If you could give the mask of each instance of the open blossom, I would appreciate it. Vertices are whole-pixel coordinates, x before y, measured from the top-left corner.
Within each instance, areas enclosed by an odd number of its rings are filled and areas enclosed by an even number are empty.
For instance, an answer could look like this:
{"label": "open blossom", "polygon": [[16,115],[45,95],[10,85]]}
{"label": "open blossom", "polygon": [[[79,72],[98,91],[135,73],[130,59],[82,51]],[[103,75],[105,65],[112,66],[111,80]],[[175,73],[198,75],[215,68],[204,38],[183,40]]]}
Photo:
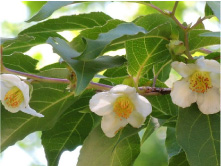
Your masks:
{"label": "open blossom", "polygon": [[90,104],[89,104],[91,111],[95,112],[97,115],[102,116],[101,127],[107,137],[114,137],[121,128],[125,127],[128,123],[134,127],[137,128],[141,127],[141,126],[144,122],[146,118],[152,111],[152,107],[148,100],[145,97],[141,96],[137,93],[135,88],[127,86],[128,85],[117,85],[107,92],[103,92],[95,94],[90,101]]}
{"label": "open blossom", "polygon": [[196,101],[200,111],[205,114],[212,114],[216,113],[220,111],[220,66],[218,62],[214,60],[207,60],[203,58],[199,58],[194,64],[185,64],[181,62],[172,62],[172,66],[183,78],[180,80],[175,82],[172,88],[171,93],[172,101],[177,105],[183,108],[188,107]]}
{"label": "open blossom", "polygon": [[0,99],[6,110],[11,111],[9,112],[15,113],[19,111],[19,110],[25,113],[33,115],[33,116],[44,117],[43,115],[38,113],[29,106],[29,102],[30,98],[29,93],[29,87],[25,82],[20,80],[20,78],[15,75],[9,74],[1,74],[0,79],[1,77],[0,84]]}

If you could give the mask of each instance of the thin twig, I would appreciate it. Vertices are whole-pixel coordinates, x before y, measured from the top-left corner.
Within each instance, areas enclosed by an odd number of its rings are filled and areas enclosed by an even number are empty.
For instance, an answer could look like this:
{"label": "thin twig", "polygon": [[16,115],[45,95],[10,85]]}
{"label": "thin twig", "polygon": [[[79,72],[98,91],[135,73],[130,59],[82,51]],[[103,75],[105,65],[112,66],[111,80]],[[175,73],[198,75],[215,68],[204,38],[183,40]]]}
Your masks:
{"label": "thin twig", "polygon": [[150,8],[153,8],[161,13],[161,14],[166,15],[165,12],[156,6],[152,4],[149,3],[145,5],[152,7]]}
{"label": "thin twig", "polygon": [[175,12],[178,5],[179,1],[176,1],[174,6],[173,9],[172,13],[170,14],[175,15]]}
{"label": "thin twig", "polygon": [[186,48],[185,53],[186,54],[188,58],[192,60],[193,58],[190,53],[189,45],[188,38],[188,31],[185,31],[184,34],[184,39],[185,37],[184,42]]}
{"label": "thin twig", "polygon": [[213,53],[213,51],[203,48],[201,48],[198,50],[197,51],[208,54]]}
{"label": "thin twig", "polygon": [[194,28],[201,23],[206,19],[208,18],[204,17],[203,18],[199,18],[197,21],[189,30]]}

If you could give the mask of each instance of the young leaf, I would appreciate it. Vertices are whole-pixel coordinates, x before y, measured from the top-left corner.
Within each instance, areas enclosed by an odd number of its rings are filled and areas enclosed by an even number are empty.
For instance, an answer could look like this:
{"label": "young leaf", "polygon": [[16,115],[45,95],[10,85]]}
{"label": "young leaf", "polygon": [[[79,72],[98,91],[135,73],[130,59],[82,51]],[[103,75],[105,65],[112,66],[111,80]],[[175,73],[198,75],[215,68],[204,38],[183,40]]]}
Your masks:
{"label": "young leaf", "polygon": [[69,5],[75,2],[72,1],[50,1],[48,2],[42,7],[38,13],[28,20],[25,22],[39,21],[43,20],[52,15],[53,12],[60,8],[64,6]]}
{"label": "young leaf", "polygon": [[148,32],[144,29],[144,28],[136,26],[135,24],[131,23],[124,23],[119,25],[115,28],[106,33],[101,33],[97,39],[96,40],[86,39],[87,45],[85,51],[78,57],[75,59],[82,60],[90,60],[94,59],[100,55],[107,45],[108,45],[114,40],[122,37],[127,35],[130,36],[137,35],[138,33],[142,33],[144,34]]}
{"label": "young leaf", "polygon": [[17,113],[11,113],[1,106],[1,128],[2,126],[1,135],[1,151],[12,145],[18,141],[22,139],[29,134],[36,131],[41,131],[46,130],[54,126],[57,120],[68,107],[73,104],[76,100],[73,93],[65,92],[66,85],[57,84],[39,83],[35,83],[33,86],[33,91],[31,100],[29,104],[31,108],[44,115],[44,117],[42,118],[35,117],[24,113],[20,111]]}
{"label": "young leaf", "polygon": [[105,69],[111,68],[123,65],[125,61],[125,59],[121,56],[113,56],[115,57],[107,56],[102,56],[96,59],[89,61],[83,61],[72,59],[80,55],[81,54],[77,52],[70,47],[64,40],[57,38],[50,38],[46,41],[50,44],[51,44],[55,52],[61,56],[70,66],[75,72],[75,73],[77,77],[77,84],[75,90],[75,95],[78,95],[82,93],[82,92],[93,78],[95,74]]}
{"label": "young leaf", "polygon": [[186,153],[188,161],[189,161],[190,165],[197,166],[205,166],[212,165],[216,166],[220,165],[220,113],[210,115],[206,115],[201,113],[198,108],[196,104],[195,104],[190,107],[184,109],[180,109],[177,124],[177,140],[178,142]]}
{"label": "young leaf", "polygon": [[96,166],[100,165],[105,166],[118,166],[120,165],[125,166],[131,166],[138,155],[140,151],[140,140],[138,134],[132,136],[127,138],[122,141],[115,147],[116,144],[121,135],[120,131],[114,138],[110,138],[106,137],[100,127],[101,126],[99,126],[92,130],[92,131],[86,139],[81,150],[80,155],[78,161],[78,166],[84,166],[88,165],[92,166]]}
{"label": "young leaf", "polygon": [[78,146],[82,144],[84,140],[88,135],[92,128],[95,122],[95,120],[92,114],[90,113],[80,113],[79,111],[83,110],[88,107],[88,105],[89,101],[93,94],[93,93],[89,92],[85,92],[82,96],[81,95],[79,100],[68,108],[65,112],[59,119],[55,126],[51,129],[43,132],[42,135],[42,143],[44,147],[48,163],[49,166],[57,166],[59,161],[59,159],[63,151],[68,150],[70,151],[75,149]]}
{"label": "young leaf", "polygon": [[[91,12],[93,13],[67,16],[63,16],[59,18],[55,19],[51,19],[43,22],[41,22],[26,29],[19,33],[17,39],[8,41],[8,42],[3,44],[3,54],[9,55],[10,54],[16,51],[23,52],[24,52],[36,45],[46,43],[46,40],[50,37],[58,37],[64,39],[60,35],[55,32],[60,32],[66,30],[79,30],[87,28],[91,28],[95,26],[100,26],[105,24],[107,20],[111,20],[111,17],[101,12]],[[31,37],[30,41],[27,41],[27,36]],[[7,43],[7,49],[5,46]]]}

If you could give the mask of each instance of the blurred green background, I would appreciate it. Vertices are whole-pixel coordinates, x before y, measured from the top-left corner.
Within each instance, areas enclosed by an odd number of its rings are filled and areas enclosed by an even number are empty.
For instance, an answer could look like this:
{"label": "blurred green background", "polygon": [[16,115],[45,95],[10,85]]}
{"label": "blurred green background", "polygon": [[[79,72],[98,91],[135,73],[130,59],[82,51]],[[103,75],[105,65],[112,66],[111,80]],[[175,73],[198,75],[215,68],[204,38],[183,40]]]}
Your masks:
{"label": "blurred green background", "polygon": [[[117,19],[121,19],[127,21],[131,21],[140,16],[156,12],[156,11],[151,8],[141,4],[128,2],[85,2],[85,3],[70,5],[62,8],[55,12],[50,18],[54,18],[66,15],[70,15],[82,13],[88,13],[94,11],[101,11]],[[37,12],[46,2],[44,1],[31,1],[23,2],[15,1],[11,2],[7,1],[0,1],[0,26],[1,28],[0,37],[14,37],[21,31],[36,23],[26,23],[25,20],[27,20]],[[1,154],[0,163],[1,166],[42,166],[47,165],[47,163],[42,145],[40,140],[41,132],[37,132],[31,134],[21,141],[17,142],[15,145],[8,148]],[[146,141],[141,147],[141,152],[134,164],[134,166],[167,166],[168,158],[164,144],[166,135],[166,128],[164,127],[156,130]],[[179,3],[176,14],[179,21],[189,23],[197,21],[198,17],[204,16],[204,12],[205,2],[193,2],[189,1],[185,2],[184,1]],[[37,67],[40,68],[51,63],[57,62],[59,57],[53,53],[51,48],[45,44],[46,45],[37,46],[26,53],[28,55],[40,61],[39,62]],[[76,166],[80,148],[79,146],[74,152],[64,152],[60,161],[59,166]],[[216,31],[220,30],[220,26],[216,18],[204,21],[206,29]],[[164,10],[172,10],[174,3],[173,1],[154,1],[153,4]],[[79,33],[79,31],[67,31],[59,33],[69,40],[69,41]],[[171,80],[169,80],[167,85],[171,85]],[[171,79],[177,78],[172,75]],[[143,131],[142,130],[140,134],[141,136]],[[49,56],[50,53],[53,56]]]}

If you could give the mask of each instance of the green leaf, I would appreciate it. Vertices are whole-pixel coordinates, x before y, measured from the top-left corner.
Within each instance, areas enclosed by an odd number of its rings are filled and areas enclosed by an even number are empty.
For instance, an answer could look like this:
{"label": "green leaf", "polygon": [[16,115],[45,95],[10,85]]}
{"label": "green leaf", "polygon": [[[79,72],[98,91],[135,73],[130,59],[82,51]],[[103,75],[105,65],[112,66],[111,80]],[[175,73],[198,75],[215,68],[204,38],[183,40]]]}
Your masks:
{"label": "green leaf", "polygon": [[220,2],[218,1],[208,1],[206,2],[208,5],[212,10],[216,17],[220,20]]}
{"label": "green leaf", "polygon": [[[56,32],[59,32],[67,30],[81,30],[87,28],[92,28],[90,27],[105,25],[106,21],[111,19],[111,17],[103,13],[99,12],[92,12],[94,13],[84,14],[74,15],[68,16],[64,16],[56,19],[52,19],[42,22],[41,22],[26,29],[19,33],[17,37],[19,41],[16,41],[12,40],[7,42],[7,48],[5,47],[6,43],[4,44],[3,45],[3,54],[9,55],[10,54],[16,51],[23,52],[27,51],[34,46],[41,44],[46,43],[46,40],[50,37],[58,37],[64,39]],[[31,37],[31,41],[27,41],[27,36]]]}
{"label": "green leaf", "polygon": [[198,36],[212,37],[220,37],[220,32],[205,32],[207,33],[203,33]]}
{"label": "green leaf", "polygon": [[16,42],[20,42],[24,40],[27,42],[31,42],[29,41],[34,40],[34,37],[32,37],[25,35],[20,35],[20,36],[13,38],[4,38],[0,37],[0,44],[3,45],[4,43],[4,50],[6,48],[12,44]]}
{"label": "green leaf", "polygon": [[220,43],[220,37],[215,37],[215,36],[213,37],[209,36],[211,37],[202,36],[200,35],[211,31],[199,29],[194,29],[189,32],[189,43],[190,51],[197,51],[197,49],[208,46],[215,45],[219,45]]}
{"label": "green leaf", "polygon": [[66,68],[52,68],[47,70],[41,71],[40,71],[38,75],[43,76],[55,78],[67,79],[69,77],[70,73]]}
{"label": "green leaf", "polygon": [[205,11],[205,16],[209,17],[209,18],[214,15],[213,11],[212,10],[206,2],[205,10],[204,13]]}
{"label": "green leaf", "polygon": [[88,107],[88,104],[90,99],[94,93],[89,92],[85,92],[82,96],[81,95],[79,100],[68,108],[65,112],[59,119],[55,126],[51,129],[43,132],[42,137],[42,144],[43,144],[49,166],[57,166],[59,161],[59,159],[63,151],[68,150],[70,151],[75,149],[78,146],[82,144],[84,140],[88,135],[92,128],[94,124],[95,119],[91,113],[79,113],[79,111],[81,111]]}
{"label": "green leaf", "polygon": [[12,69],[23,72],[32,73],[37,73],[38,71],[36,70],[36,66],[38,62],[38,61],[34,59],[27,55],[25,55],[21,53],[16,52],[11,55],[6,56],[8,55],[3,56],[3,63],[7,68]]}
{"label": "green leaf", "polygon": [[181,149],[181,148],[177,142],[176,135],[176,133],[175,128],[171,127],[167,127],[167,130],[165,143],[167,151],[169,158],[170,158],[180,153]]}
{"label": "green leaf", "polygon": [[53,38],[50,38],[46,41],[53,46],[54,52],[58,53],[64,60],[68,63],[75,73],[77,77],[77,84],[75,90],[75,95],[79,95],[86,88],[89,83],[93,78],[95,74],[105,69],[111,68],[123,65],[125,61],[126,60],[122,57],[118,56],[110,57],[112,56],[102,56],[98,58],[91,61],[81,61],[73,59],[74,58],[80,55],[81,54],[77,52],[70,47],[64,40],[57,38],[51,39]]}
{"label": "green leaf", "polygon": [[78,166],[84,166],[88,165],[92,166],[96,166],[100,165],[105,166],[128,166],[132,165],[132,164],[138,155],[140,151],[140,141],[138,134],[134,135],[123,140],[115,147],[116,143],[117,143],[119,138],[120,138],[121,132],[114,137],[115,138],[110,138],[106,137],[100,127],[99,125],[98,127],[93,130],[92,131],[86,139],[81,150],[80,155],[78,161]]}
{"label": "green leaf", "polygon": [[[136,40],[127,41],[126,44],[126,48],[128,63],[128,70],[130,74],[138,78],[143,75],[146,74],[154,65],[154,73],[156,73],[160,71],[163,65],[167,63],[171,58],[168,49],[166,48],[166,44],[168,44],[170,39],[175,31],[178,36],[179,36],[180,31],[179,33],[177,26],[174,22],[174,21],[167,17],[160,14],[152,14],[141,18],[136,21],[136,24],[145,28],[148,32],[145,36],[141,37]],[[166,79],[170,70],[170,66],[168,65],[165,73],[167,73],[163,79],[162,77],[162,80]]]}
{"label": "green leaf", "polygon": [[151,115],[154,117],[161,119],[164,119],[165,117],[169,118],[167,117],[176,116],[178,113],[178,107],[172,103],[171,97],[168,95],[162,95],[160,96],[148,96],[147,98],[150,102],[152,105],[152,111]]}
{"label": "green leaf", "polygon": [[180,109],[179,114],[177,125],[177,140],[178,142],[186,153],[189,162],[191,166],[206,166],[211,165],[216,166],[220,165],[220,113],[210,115],[206,115],[201,113],[198,108],[196,104],[192,105],[192,106],[185,109]]}
{"label": "green leaf", "polygon": [[1,149],[3,150],[17,142],[17,141],[22,139],[29,134],[36,131],[41,131],[49,129],[54,126],[58,119],[70,105],[72,105],[76,100],[73,93],[65,92],[66,85],[58,84],[39,83],[35,83],[33,86],[33,90],[32,97],[30,103],[30,107],[34,109],[38,112],[46,116],[42,118],[35,117],[24,113],[20,111],[17,113],[11,113],[1,106],[1,128],[2,126],[1,135]]}
{"label": "green leaf", "polygon": [[86,48],[82,54],[78,57],[75,59],[82,60],[90,60],[95,58],[99,56],[105,48],[108,45],[114,40],[120,38],[124,36],[131,36],[139,34],[137,33],[142,33],[144,34],[148,32],[144,29],[144,28],[136,26],[135,24],[131,23],[124,23],[119,25],[115,28],[106,33],[101,33],[97,39],[96,40],[86,39],[87,44]]}
{"label": "green leaf", "polygon": [[146,38],[142,39],[127,41],[126,44],[126,48],[128,64],[128,71],[131,75],[136,77],[138,78],[143,75],[149,70],[153,67],[153,65],[158,63],[165,64],[168,59],[170,56],[168,49],[166,48],[166,44],[168,44],[168,41],[158,38]]}
{"label": "green leaf", "polygon": [[[106,24],[102,26],[98,26],[91,28],[86,29],[81,31],[79,35],[72,40],[70,44],[72,48],[79,52],[83,52],[85,49],[87,43],[85,42],[85,38],[94,40],[98,38],[99,34],[104,33],[106,33],[112,29],[116,28],[119,24],[124,23],[122,20],[108,20]],[[105,50],[104,53],[106,50],[105,48]]]}
{"label": "green leaf", "polygon": [[42,7],[38,13],[28,20],[25,22],[39,21],[43,20],[52,15],[53,12],[62,7],[68,5],[73,4],[73,1],[50,1],[48,2]]}
{"label": "green leaf", "polygon": [[206,56],[205,55],[205,59],[213,59],[219,62],[220,62],[220,52],[214,52],[212,53],[211,53]]}
{"label": "green leaf", "polygon": [[182,152],[170,158],[169,163],[169,165],[167,166],[189,166],[189,164],[187,160],[185,152],[182,151]]}
{"label": "green leaf", "polygon": [[157,128],[157,127],[156,123],[155,123],[153,118],[151,117],[150,117],[146,126],[146,128],[141,141],[141,146],[147,139],[147,137],[148,139],[150,135],[154,132],[155,128]]}

